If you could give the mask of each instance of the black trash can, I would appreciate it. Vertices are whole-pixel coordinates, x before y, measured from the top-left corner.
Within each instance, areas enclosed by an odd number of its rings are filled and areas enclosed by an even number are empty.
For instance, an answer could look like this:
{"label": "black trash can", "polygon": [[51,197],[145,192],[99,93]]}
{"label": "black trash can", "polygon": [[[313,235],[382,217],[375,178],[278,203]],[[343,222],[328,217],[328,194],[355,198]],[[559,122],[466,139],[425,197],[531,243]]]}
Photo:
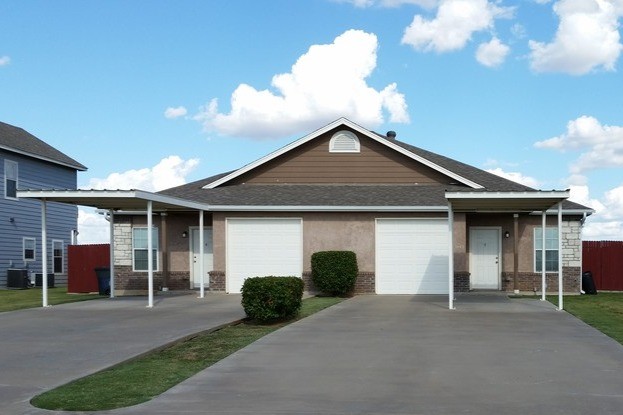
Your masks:
{"label": "black trash can", "polygon": [[110,295],[110,267],[98,267],[94,269],[98,280],[98,285],[99,295]]}
{"label": "black trash can", "polygon": [[591,271],[586,271],[582,273],[582,289],[586,294],[593,295],[597,294],[596,286],[595,285]]}

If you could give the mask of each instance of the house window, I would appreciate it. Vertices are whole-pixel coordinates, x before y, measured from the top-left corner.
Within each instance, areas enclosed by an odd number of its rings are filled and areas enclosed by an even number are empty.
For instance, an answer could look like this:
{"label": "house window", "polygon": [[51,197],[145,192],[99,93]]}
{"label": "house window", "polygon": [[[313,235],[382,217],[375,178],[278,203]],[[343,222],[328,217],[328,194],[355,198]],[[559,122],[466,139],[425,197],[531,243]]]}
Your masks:
{"label": "house window", "polygon": [[355,134],[349,131],[339,131],[333,135],[330,141],[329,146],[329,152],[346,153],[360,153],[360,144],[359,140]]}
{"label": "house window", "polygon": [[18,163],[10,160],[4,160],[4,178],[5,198],[12,199],[16,199],[17,197],[16,190],[17,192],[18,168]]}
{"label": "house window", "polygon": [[52,240],[53,248],[53,272],[56,274],[62,274],[64,265],[64,242],[61,240]]}
{"label": "house window", "polygon": [[[545,227],[545,272],[557,272],[559,263],[558,238],[558,227]],[[541,272],[542,268],[542,228],[538,227],[534,229],[535,268],[534,266],[535,272]]]}
{"label": "house window", "polygon": [[36,239],[34,238],[25,238],[27,237],[23,238],[23,260],[26,261],[34,261],[36,256]]}
{"label": "house window", "polygon": [[[133,265],[134,271],[148,271],[148,242],[147,235],[148,227],[135,227],[133,230]],[[152,228],[152,247],[153,269],[158,270],[158,232],[158,228]]]}

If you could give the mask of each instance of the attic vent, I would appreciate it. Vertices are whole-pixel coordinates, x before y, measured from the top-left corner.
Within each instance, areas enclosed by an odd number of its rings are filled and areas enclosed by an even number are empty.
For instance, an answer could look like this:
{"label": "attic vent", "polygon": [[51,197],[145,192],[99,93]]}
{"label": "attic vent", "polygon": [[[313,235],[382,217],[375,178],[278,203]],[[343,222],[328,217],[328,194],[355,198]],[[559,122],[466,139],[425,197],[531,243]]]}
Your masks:
{"label": "attic vent", "polygon": [[329,146],[329,151],[331,152],[360,153],[360,144],[359,140],[355,134],[349,131],[339,131],[333,135],[330,141]]}

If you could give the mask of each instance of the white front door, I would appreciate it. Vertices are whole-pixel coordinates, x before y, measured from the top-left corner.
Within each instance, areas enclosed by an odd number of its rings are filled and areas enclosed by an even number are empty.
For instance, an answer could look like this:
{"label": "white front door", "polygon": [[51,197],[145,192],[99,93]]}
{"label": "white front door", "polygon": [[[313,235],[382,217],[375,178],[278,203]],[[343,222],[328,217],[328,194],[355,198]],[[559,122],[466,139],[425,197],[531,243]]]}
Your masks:
{"label": "white front door", "polygon": [[500,228],[478,228],[474,227],[470,229],[470,277],[472,289],[500,289]]}
{"label": "white front door", "polygon": [[[191,246],[191,250],[192,270],[191,275],[190,288],[200,288],[201,281],[200,262],[200,235],[199,228],[191,228],[191,236],[190,240]],[[213,270],[213,248],[212,227],[204,227],[204,286],[205,288],[209,287],[209,272]]]}

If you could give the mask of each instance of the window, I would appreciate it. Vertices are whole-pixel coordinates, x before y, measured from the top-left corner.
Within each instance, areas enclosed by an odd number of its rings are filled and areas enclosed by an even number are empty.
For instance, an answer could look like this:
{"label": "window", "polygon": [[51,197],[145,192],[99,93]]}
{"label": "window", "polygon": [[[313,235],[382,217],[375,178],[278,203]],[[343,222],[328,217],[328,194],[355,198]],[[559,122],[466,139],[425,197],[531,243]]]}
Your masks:
{"label": "window", "polygon": [[64,265],[64,242],[61,240],[52,240],[53,248],[53,272],[56,274],[62,274]]}
{"label": "window", "polygon": [[17,197],[16,190],[17,192],[18,168],[18,163],[10,160],[4,160],[4,178],[5,198],[16,199]]}
{"label": "window", "polygon": [[[133,230],[133,265],[134,271],[148,271],[148,250],[147,227],[135,227]],[[153,269],[158,270],[158,228],[152,228],[152,247]]]}
{"label": "window", "polygon": [[34,238],[23,238],[23,260],[26,261],[34,261],[36,256],[36,239]]}
{"label": "window", "polygon": [[[558,227],[546,227],[545,236],[545,260],[546,272],[558,272]],[[534,229],[535,267],[535,272],[541,272],[542,268],[542,228],[539,227]]]}
{"label": "window", "polygon": [[339,131],[333,135],[330,141],[329,146],[329,152],[348,153],[360,153],[360,144],[359,140],[355,134],[349,131]]}

